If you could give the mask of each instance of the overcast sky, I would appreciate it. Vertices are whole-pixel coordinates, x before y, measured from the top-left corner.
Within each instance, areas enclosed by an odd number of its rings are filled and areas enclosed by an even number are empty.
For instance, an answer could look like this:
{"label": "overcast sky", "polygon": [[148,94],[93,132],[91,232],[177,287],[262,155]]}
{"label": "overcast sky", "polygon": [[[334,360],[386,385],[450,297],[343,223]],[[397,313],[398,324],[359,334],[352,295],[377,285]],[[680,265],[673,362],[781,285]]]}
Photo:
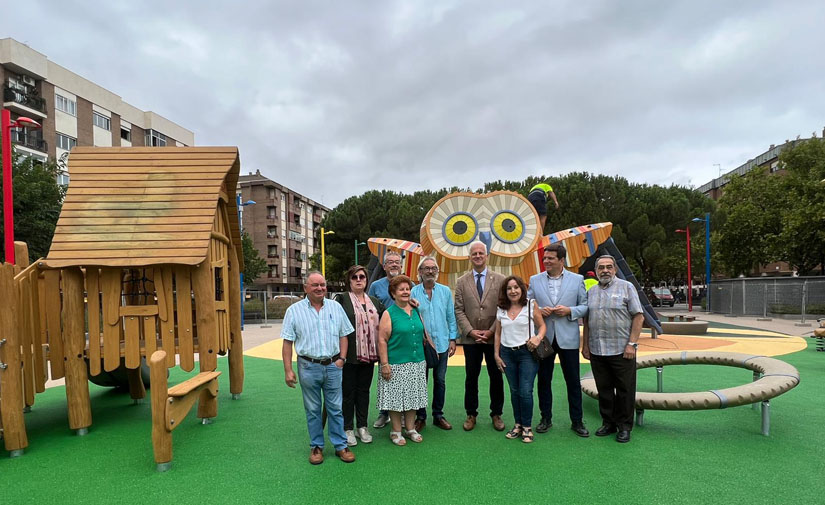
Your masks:
{"label": "overcast sky", "polygon": [[25,43],[57,63],[114,92],[133,105],[160,114],[195,132],[197,145],[238,145],[243,173],[258,169],[266,176],[330,207],[372,188],[407,192],[453,186],[476,188],[496,179],[521,180],[531,175],[561,175],[575,170],[620,175],[636,182],[701,186],[722,171],[729,171],[784,140],[820,134],[825,126],[824,3],[820,0],[775,2],[747,1],[424,1],[194,1],[186,2],[65,0],[59,3],[29,0],[3,12],[2,33]]}

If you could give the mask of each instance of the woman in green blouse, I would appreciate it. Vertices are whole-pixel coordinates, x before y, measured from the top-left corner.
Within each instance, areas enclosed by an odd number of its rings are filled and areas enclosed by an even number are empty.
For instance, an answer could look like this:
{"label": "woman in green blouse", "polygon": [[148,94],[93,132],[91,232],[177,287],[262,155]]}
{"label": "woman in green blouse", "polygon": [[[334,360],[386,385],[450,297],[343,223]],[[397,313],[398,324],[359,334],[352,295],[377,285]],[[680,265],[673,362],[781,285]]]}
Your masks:
{"label": "woman in green blouse", "polygon": [[[379,329],[378,351],[380,366],[380,376],[378,382],[378,409],[389,410],[392,429],[389,436],[395,445],[405,445],[406,441],[401,431],[401,413],[404,413],[406,427],[414,427],[416,410],[427,406],[428,402],[426,375],[426,366],[423,344],[426,337],[429,345],[433,344],[425,335],[423,323],[417,310],[409,304],[412,281],[408,276],[398,275],[389,282],[389,294],[396,303],[385,311],[381,318]],[[414,442],[422,442],[422,436],[414,429],[409,429],[404,433]]]}

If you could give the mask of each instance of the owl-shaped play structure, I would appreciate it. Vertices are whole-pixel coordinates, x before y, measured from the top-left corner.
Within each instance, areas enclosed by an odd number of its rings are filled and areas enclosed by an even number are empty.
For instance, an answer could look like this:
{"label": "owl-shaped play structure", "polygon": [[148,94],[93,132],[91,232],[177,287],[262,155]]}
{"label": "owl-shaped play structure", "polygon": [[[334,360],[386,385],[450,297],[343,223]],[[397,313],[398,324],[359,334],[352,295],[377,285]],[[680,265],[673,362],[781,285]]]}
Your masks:
{"label": "owl-shaped play structure", "polygon": [[420,228],[420,243],[391,238],[369,238],[368,248],[381,265],[387,251],[394,250],[402,254],[404,273],[417,282],[417,267],[421,257],[434,256],[438,262],[440,272],[438,282],[452,287],[458,277],[470,269],[469,246],[474,240],[487,244],[489,268],[504,275],[517,275],[526,281],[533,275],[544,270],[542,263],[543,248],[551,243],[562,242],[567,250],[565,269],[575,272],[592,269],[597,255],[606,253],[615,257],[619,267],[619,276],[631,282],[636,286],[645,309],[647,324],[661,333],[657,317],[623,257],[611,239],[612,223],[608,222],[580,226],[542,236],[539,229],[539,216],[532,204],[522,195],[507,190],[483,194],[462,192],[448,194],[437,202],[426,215]]}

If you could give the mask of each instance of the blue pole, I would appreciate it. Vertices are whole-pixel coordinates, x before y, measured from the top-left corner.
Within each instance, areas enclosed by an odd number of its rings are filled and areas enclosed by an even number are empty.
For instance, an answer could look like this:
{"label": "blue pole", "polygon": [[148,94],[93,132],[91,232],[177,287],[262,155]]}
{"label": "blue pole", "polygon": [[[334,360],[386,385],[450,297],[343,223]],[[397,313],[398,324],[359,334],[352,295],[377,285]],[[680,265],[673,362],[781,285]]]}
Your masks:
{"label": "blue pole", "polygon": [[706,235],[705,239],[706,243],[706,295],[706,304],[707,312],[711,312],[710,298],[711,300],[711,254],[710,231],[710,214],[709,212],[705,214],[705,227]]}
{"label": "blue pole", "polygon": [[[240,280],[241,296],[242,294],[241,301],[240,313],[241,315],[241,329],[244,330],[244,314],[245,292],[244,279],[243,272],[240,272]],[[239,227],[242,235],[242,225],[241,210],[242,206],[241,201],[241,195],[236,193],[236,199],[238,211]]]}

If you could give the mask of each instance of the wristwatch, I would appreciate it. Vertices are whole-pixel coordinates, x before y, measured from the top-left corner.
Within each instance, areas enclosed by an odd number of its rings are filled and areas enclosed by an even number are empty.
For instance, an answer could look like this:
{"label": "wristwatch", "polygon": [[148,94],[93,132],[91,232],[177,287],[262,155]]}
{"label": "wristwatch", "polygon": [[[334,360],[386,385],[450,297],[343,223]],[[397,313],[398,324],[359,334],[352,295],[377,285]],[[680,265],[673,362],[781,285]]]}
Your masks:
{"label": "wristwatch", "polygon": [[632,342],[628,342],[627,346],[628,345],[632,346],[634,349],[638,349],[638,343]]}
{"label": "wristwatch", "polygon": [[338,360],[339,359],[343,361],[343,364],[346,364],[346,357],[342,356],[339,356]]}

